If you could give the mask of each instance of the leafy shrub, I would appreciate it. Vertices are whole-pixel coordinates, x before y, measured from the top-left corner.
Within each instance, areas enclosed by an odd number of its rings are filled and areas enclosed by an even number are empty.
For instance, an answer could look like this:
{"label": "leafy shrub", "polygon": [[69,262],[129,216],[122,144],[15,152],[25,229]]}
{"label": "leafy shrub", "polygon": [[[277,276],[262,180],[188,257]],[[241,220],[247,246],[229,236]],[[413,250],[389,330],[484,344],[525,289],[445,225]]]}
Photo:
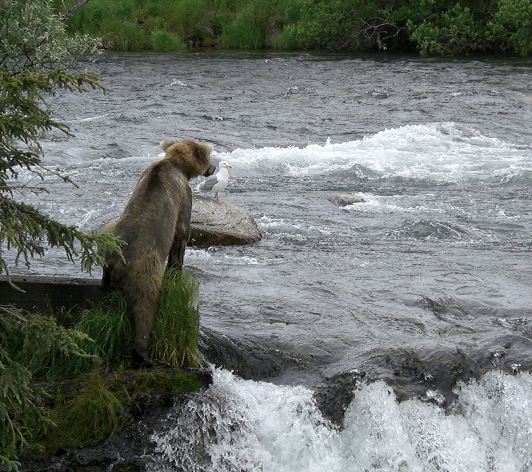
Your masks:
{"label": "leafy shrub", "polygon": [[433,53],[438,54],[449,55],[481,50],[484,44],[480,29],[470,9],[456,3],[452,8],[440,14],[439,21],[435,22],[424,21],[417,26],[410,22],[408,24],[411,34],[411,39],[418,44],[418,49],[422,55]]}
{"label": "leafy shrub", "polygon": [[532,29],[531,25],[532,11],[532,3],[528,0],[498,0],[498,9],[491,20],[488,25],[489,29],[488,34],[489,39],[493,41],[498,48],[504,51],[514,51],[523,56],[529,55],[532,51]]}
{"label": "leafy shrub", "polygon": [[34,406],[39,396],[39,392],[34,391],[30,386],[31,374],[26,368],[10,358],[7,352],[0,345],[0,465],[4,466],[9,470],[15,470],[19,464],[17,460],[18,450],[25,446],[30,435],[29,429],[41,418],[41,409]]}

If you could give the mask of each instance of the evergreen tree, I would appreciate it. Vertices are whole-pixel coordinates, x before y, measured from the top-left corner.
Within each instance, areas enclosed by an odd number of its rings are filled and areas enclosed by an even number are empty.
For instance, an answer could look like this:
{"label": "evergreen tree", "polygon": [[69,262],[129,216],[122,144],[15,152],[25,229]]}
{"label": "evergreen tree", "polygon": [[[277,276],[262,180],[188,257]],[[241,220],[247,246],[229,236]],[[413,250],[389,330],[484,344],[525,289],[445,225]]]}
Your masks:
{"label": "evergreen tree", "polygon": [[99,42],[87,36],[77,35],[67,35],[63,17],[55,13],[49,0],[0,0],[0,252],[0,274],[4,272],[9,276],[9,264],[6,258],[6,250],[10,249],[16,253],[16,260],[23,259],[28,264],[31,258],[44,256],[46,246],[63,248],[68,259],[72,261],[79,257],[83,269],[89,271],[94,264],[103,265],[103,254],[108,251],[117,251],[120,245],[117,239],[109,235],[89,235],[72,226],[67,226],[43,214],[35,208],[23,202],[25,193],[47,191],[43,185],[30,187],[20,183],[19,174],[28,172],[42,181],[47,175],[55,175],[67,182],[73,183],[58,170],[45,166],[43,151],[39,141],[43,135],[53,132],[70,135],[69,128],[66,124],[53,119],[45,100],[59,91],[79,92],[101,87],[93,73],[74,69],[81,55],[96,54]]}

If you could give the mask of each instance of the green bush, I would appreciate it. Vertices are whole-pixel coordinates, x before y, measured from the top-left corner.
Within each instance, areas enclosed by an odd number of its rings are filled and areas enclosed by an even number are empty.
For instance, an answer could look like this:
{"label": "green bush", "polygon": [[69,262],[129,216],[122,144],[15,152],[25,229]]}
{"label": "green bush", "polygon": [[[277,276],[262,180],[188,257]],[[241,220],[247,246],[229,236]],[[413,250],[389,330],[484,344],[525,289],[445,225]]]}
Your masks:
{"label": "green bush", "polygon": [[164,16],[167,20],[167,28],[172,31],[175,31],[182,41],[186,41],[190,38],[196,38],[201,41],[205,38],[214,36],[213,14],[210,1],[206,0],[179,0],[174,2],[169,3],[167,9],[164,13]]}
{"label": "green bush", "polygon": [[153,51],[163,52],[179,50],[184,48],[183,43],[174,35],[163,29],[157,29],[151,32],[151,42]]}
{"label": "green bush", "polygon": [[139,31],[138,27],[134,21],[123,20],[116,20],[111,17],[106,20],[102,27],[103,39],[103,43],[109,45],[112,49],[122,51],[135,51],[148,49],[150,44],[149,38],[145,35],[143,31]]}
{"label": "green bush", "polygon": [[418,49],[422,55],[434,53],[441,55],[445,55],[462,54],[480,50],[484,47],[484,43],[480,28],[471,10],[456,3],[452,8],[440,15],[438,22],[434,22],[424,21],[417,26],[410,22],[408,24],[411,34],[411,39],[418,44]]}
{"label": "green bush", "polygon": [[532,2],[529,0],[498,0],[498,9],[491,20],[488,25],[489,30],[487,34],[490,40],[494,42],[496,47],[503,51],[514,51],[523,56],[529,55],[532,51],[532,28],[531,24],[532,12]]}

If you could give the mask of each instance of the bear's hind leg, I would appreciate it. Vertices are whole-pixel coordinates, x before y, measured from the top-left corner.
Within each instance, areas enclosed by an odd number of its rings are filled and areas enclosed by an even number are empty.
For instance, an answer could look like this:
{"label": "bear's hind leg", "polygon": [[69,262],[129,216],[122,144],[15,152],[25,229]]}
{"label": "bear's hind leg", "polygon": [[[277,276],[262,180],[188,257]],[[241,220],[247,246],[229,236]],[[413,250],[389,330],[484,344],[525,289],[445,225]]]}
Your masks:
{"label": "bear's hind leg", "polygon": [[134,335],[132,359],[132,367],[136,369],[143,368],[148,368],[153,366],[153,362],[148,355],[148,344],[155,317],[158,312],[162,285],[162,269],[158,269],[155,276],[151,274],[137,274],[129,280],[130,285],[124,292],[129,313],[134,326],[135,333]]}
{"label": "bear's hind leg", "polygon": [[167,269],[174,269],[180,272],[183,270],[184,261],[184,257],[187,244],[187,239],[180,237],[176,237],[170,251],[167,265]]}
{"label": "bear's hind leg", "polygon": [[148,356],[148,345],[149,339],[153,325],[156,309],[157,311],[157,301],[155,301],[155,310],[150,309],[143,313],[136,313],[133,317],[135,333],[133,342],[132,363],[133,369],[149,368],[153,367],[154,363]]}

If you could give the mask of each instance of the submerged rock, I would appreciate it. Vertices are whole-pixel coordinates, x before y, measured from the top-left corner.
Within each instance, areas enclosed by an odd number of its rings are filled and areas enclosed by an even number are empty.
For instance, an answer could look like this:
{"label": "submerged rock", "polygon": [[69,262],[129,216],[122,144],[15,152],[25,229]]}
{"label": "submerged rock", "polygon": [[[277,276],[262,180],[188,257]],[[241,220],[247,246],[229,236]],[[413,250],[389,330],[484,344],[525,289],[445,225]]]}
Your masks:
{"label": "submerged rock", "polygon": [[191,234],[189,242],[189,246],[204,247],[216,245],[239,245],[255,243],[261,240],[261,236],[256,223],[251,214],[241,208],[229,203],[216,204],[214,200],[209,198],[198,196],[193,196],[193,203],[191,225]]}
{"label": "submerged rock", "polygon": [[339,194],[331,197],[330,198],[331,201],[336,204],[343,207],[357,203],[362,203],[366,201],[361,194]]}

